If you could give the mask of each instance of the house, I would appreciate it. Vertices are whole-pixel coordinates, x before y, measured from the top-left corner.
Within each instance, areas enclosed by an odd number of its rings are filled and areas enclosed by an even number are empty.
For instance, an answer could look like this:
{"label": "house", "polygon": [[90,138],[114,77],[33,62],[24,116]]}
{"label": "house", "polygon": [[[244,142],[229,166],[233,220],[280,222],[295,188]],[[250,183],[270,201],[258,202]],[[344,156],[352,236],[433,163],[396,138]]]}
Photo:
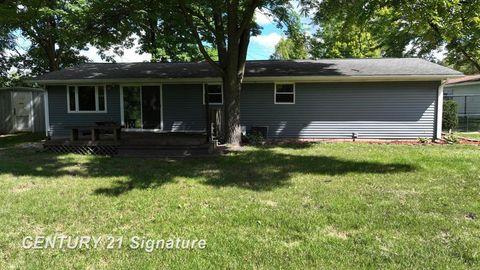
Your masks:
{"label": "house", "polygon": [[[244,130],[258,129],[266,132],[269,138],[321,139],[326,138],[350,138],[354,137],[372,139],[413,139],[421,137],[436,138],[441,137],[441,121],[443,94],[443,82],[448,79],[462,77],[460,72],[421,59],[404,58],[400,59],[346,59],[291,61],[268,60],[247,62],[244,81],[241,94],[241,125]],[[52,137],[65,137],[69,135],[69,125],[91,125],[96,122],[113,122],[121,124],[124,131],[141,132],[206,132],[206,98],[210,109],[217,109],[216,115],[220,115],[224,100],[221,79],[208,62],[194,63],[88,63],[39,76],[30,80],[43,86],[47,92],[47,127]]]}
{"label": "house", "polygon": [[45,116],[46,114],[44,102],[44,89],[23,87],[10,87],[8,88],[0,88],[0,134],[4,134],[18,132],[45,132],[46,128],[45,121]]}
{"label": "house", "polygon": [[466,131],[476,131],[480,130],[480,74],[447,80],[444,91],[445,98],[453,100],[457,102],[458,106],[459,126],[459,130]]}

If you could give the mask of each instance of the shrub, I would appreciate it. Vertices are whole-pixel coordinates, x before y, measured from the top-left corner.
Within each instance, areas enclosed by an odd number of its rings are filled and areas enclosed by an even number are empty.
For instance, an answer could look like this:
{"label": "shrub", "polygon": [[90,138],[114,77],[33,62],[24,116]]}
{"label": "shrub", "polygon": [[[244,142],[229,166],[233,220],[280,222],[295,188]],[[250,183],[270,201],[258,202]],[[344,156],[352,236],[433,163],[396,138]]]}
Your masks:
{"label": "shrub", "polygon": [[445,135],[444,137],[445,141],[450,144],[454,144],[459,142],[459,137],[456,135],[452,133]]}
{"label": "shrub", "polygon": [[446,100],[443,105],[443,130],[448,130],[450,134],[452,130],[457,127],[458,123],[458,115],[457,117],[458,109],[458,105],[455,101],[451,100]]}
{"label": "shrub", "polygon": [[244,142],[245,142],[251,145],[260,145],[264,144],[264,140],[265,141],[262,135],[258,133],[249,133],[243,138]]}
{"label": "shrub", "polygon": [[422,137],[418,138],[418,140],[421,144],[425,144],[429,143],[431,139]]}

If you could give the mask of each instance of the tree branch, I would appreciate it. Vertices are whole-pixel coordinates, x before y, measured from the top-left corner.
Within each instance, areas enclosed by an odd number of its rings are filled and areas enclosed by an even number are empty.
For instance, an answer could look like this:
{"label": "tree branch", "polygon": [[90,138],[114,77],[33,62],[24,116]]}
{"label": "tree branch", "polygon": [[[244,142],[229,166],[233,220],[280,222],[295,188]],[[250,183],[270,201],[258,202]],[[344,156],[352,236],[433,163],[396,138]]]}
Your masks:
{"label": "tree branch", "polygon": [[[457,48],[472,65],[474,65],[478,72],[479,70],[480,72],[480,63],[478,62],[459,44],[457,39],[455,39],[450,43],[453,45]],[[443,36],[441,32],[441,31],[437,25],[431,22],[428,22],[429,26],[432,28],[439,38],[443,40]]]}
{"label": "tree branch", "polygon": [[215,30],[212,26],[210,21],[202,14],[200,12],[196,11],[195,10],[190,8],[185,5],[184,9],[193,16],[198,17],[196,18],[200,19],[207,29],[213,33],[215,32]]}
{"label": "tree branch", "polygon": [[180,1],[180,7],[186,14],[185,18],[187,24],[191,31],[193,36],[196,41],[200,51],[206,60],[223,76],[224,72],[224,71],[219,64],[212,59],[206,50],[204,45],[203,44],[197,29],[194,24],[192,16],[188,14],[188,11],[184,2],[185,1]]}
{"label": "tree branch", "polygon": [[217,4],[213,9],[213,14],[215,29],[215,33],[217,48],[219,59],[220,64],[224,69],[225,65],[224,60],[226,59],[227,49],[226,51],[225,35],[224,24],[223,23],[221,11],[219,6]]}
{"label": "tree branch", "polygon": [[247,29],[249,30],[252,23],[253,18],[256,9],[260,3],[260,0],[251,0],[249,7],[245,10],[245,15],[242,22],[241,21],[240,26],[238,30],[239,36],[240,37]]}

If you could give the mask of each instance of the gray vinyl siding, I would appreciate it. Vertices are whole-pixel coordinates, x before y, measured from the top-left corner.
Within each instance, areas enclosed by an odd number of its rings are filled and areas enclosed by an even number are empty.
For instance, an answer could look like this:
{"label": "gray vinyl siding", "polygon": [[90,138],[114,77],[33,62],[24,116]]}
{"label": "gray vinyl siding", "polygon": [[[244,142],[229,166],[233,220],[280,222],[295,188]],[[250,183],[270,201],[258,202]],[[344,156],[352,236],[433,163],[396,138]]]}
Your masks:
{"label": "gray vinyl siding", "polygon": [[120,112],[120,95],[119,86],[107,86],[107,92],[106,96],[107,100],[107,113],[68,113],[67,102],[67,98],[66,85],[60,86],[48,86],[49,115],[51,135],[55,137],[65,137],[69,135],[69,130],[64,126],[73,126],[71,125],[84,126],[93,125],[97,122],[106,121],[112,121],[120,124],[121,119]]}
{"label": "gray vinyl siding", "polygon": [[195,131],[204,131],[206,122],[205,117],[205,107],[203,104],[203,84],[164,84],[162,88],[163,94],[163,111],[164,131],[176,132]]}
{"label": "gray vinyl siding", "polygon": [[[296,91],[295,104],[282,105],[274,104],[274,83],[254,84],[244,84],[241,95],[241,124],[249,129],[254,126],[269,126],[269,138],[350,138],[354,132],[359,134],[359,138],[379,138],[400,139],[424,137],[433,138],[435,130],[435,117],[437,94],[439,82],[377,82],[373,83],[296,83]],[[165,132],[201,131],[205,130],[205,109],[203,103],[203,88],[201,84],[164,84],[162,88],[163,114],[163,126]],[[120,123],[120,94],[119,87],[107,87],[107,113],[67,113],[66,86],[49,86],[50,125],[54,136],[68,136],[69,132],[64,125],[91,125],[99,121],[112,121]]]}
{"label": "gray vinyl siding", "polygon": [[0,134],[5,134],[10,133],[13,129],[13,118],[11,103],[11,92],[9,91],[0,91]]}
{"label": "gray vinyl siding", "polygon": [[45,116],[44,97],[44,93],[42,92],[32,92],[33,98],[33,112],[34,116],[33,127],[34,132],[45,132]]}
{"label": "gray vinyl siding", "polygon": [[435,116],[438,82],[383,82],[381,83],[296,83],[296,104],[280,105],[274,103],[274,84],[247,84],[243,87],[241,97],[241,123],[249,129],[253,126],[269,126],[269,138],[350,138],[354,132],[359,134],[359,138],[404,138],[433,137],[435,129]]}

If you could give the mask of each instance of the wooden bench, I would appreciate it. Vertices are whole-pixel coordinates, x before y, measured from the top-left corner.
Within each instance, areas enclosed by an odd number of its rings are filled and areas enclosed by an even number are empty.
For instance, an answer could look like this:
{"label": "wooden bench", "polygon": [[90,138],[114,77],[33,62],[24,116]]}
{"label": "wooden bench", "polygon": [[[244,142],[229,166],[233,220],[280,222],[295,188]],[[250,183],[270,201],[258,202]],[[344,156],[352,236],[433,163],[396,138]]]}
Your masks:
{"label": "wooden bench", "polygon": [[109,131],[113,132],[113,136],[115,141],[117,141],[121,139],[121,126],[119,125],[94,125],[92,126],[68,126],[67,128],[71,130],[71,134],[70,139],[73,141],[78,141],[79,137],[79,131],[82,130],[90,130],[91,132],[91,140],[94,141],[99,141],[100,139],[100,132],[103,131]]}

